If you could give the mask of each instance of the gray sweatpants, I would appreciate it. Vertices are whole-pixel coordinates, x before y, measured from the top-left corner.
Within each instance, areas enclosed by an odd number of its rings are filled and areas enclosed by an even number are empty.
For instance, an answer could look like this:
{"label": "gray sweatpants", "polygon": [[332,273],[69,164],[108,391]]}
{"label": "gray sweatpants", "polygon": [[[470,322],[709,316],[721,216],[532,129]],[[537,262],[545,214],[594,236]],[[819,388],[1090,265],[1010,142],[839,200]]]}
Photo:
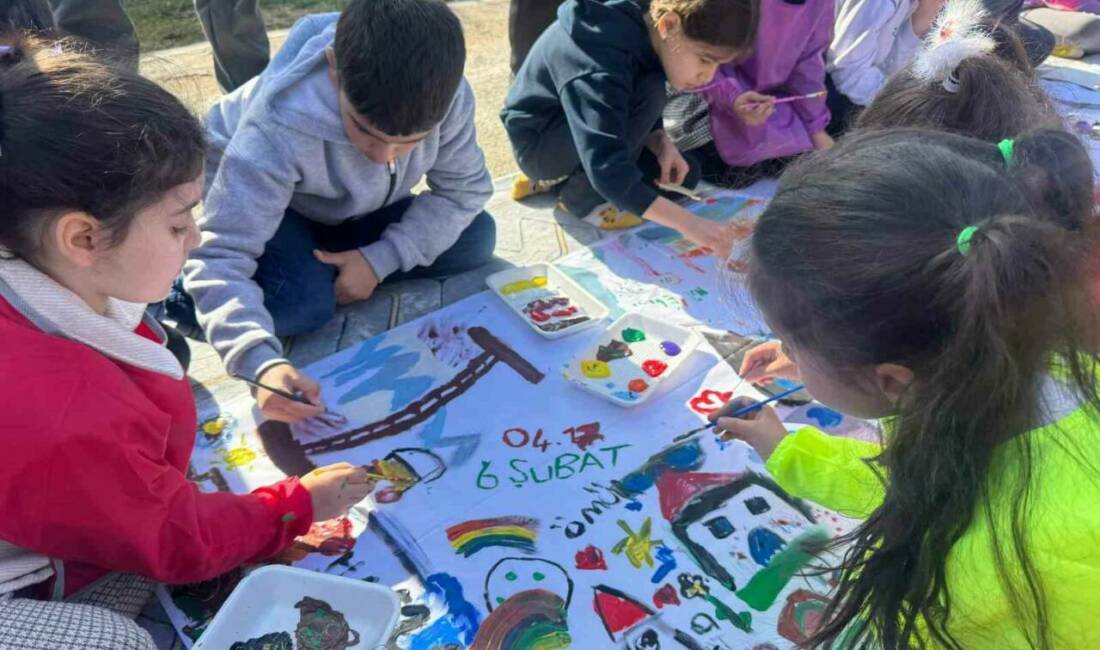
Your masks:
{"label": "gray sweatpants", "polygon": [[[223,91],[229,92],[260,73],[269,62],[270,47],[259,6],[258,0],[194,0],[194,5],[204,32],[212,47],[217,80]],[[50,0],[59,29],[62,34],[83,39],[107,55],[137,69],[139,45],[133,24],[124,11],[122,0]]]}
{"label": "gray sweatpants", "polygon": [[0,648],[19,650],[71,650],[76,649],[157,650],[152,638],[133,620],[153,595],[155,584],[148,579],[128,574],[110,574],[64,601],[47,601],[24,598],[0,599]]}

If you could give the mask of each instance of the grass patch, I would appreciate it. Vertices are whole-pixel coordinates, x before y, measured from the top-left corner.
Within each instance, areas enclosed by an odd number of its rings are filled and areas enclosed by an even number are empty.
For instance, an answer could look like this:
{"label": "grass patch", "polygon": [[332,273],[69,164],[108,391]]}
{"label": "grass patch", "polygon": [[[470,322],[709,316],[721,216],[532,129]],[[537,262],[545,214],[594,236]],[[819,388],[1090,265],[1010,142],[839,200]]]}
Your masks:
{"label": "grass patch", "polygon": [[[134,24],[144,52],[180,46],[203,41],[204,37],[191,0],[126,0],[124,4],[127,12]],[[346,0],[261,0],[261,9],[268,30],[287,28],[304,14],[337,11],[343,9]],[[215,2],[225,2],[229,0],[211,0]]]}

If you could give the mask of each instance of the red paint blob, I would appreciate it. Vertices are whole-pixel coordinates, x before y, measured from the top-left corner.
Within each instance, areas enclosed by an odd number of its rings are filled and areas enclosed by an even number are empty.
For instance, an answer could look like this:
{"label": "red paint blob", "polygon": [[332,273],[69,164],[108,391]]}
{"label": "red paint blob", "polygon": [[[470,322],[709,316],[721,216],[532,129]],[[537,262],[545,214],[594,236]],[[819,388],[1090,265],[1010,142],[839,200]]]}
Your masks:
{"label": "red paint blob", "polygon": [[699,414],[708,415],[717,411],[730,400],[732,396],[732,392],[723,392],[706,389],[690,401],[690,407]]}
{"label": "red paint blob", "polygon": [[627,386],[629,390],[635,393],[639,393],[643,392],[648,389],[648,385],[646,381],[642,379],[636,379],[629,382]]}
{"label": "red paint blob", "polygon": [[679,606],[681,602],[675,588],[670,584],[666,584],[656,591],[653,596],[653,603],[659,610],[666,606],[670,606],[674,605]]}
{"label": "red paint blob", "polygon": [[647,360],[642,364],[642,368],[650,377],[657,377],[664,373],[668,369],[668,364],[662,361],[656,360]]}
{"label": "red paint blob", "polygon": [[591,571],[602,570],[607,570],[607,565],[602,551],[594,546],[590,545],[575,554],[576,568],[580,570],[587,570]]}

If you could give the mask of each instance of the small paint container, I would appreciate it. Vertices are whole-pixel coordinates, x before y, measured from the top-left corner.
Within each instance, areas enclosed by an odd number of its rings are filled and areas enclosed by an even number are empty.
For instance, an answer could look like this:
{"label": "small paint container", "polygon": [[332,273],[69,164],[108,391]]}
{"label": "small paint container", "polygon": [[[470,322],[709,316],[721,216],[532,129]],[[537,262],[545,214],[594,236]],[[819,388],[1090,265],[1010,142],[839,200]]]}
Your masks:
{"label": "small paint container", "polygon": [[700,344],[699,335],[687,329],[661,321],[640,313],[627,313],[613,323],[594,345],[586,349],[563,367],[563,376],[578,387],[624,407],[633,407],[645,402],[661,384],[667,382]]}
{"label": "small paint container", "polygon": [[295,648],[301,647],[297,640],[301,634],[311,638],[340,639],[338,647],[364,650],[383,647],[396,627],[400,610],[400,600],[392,590],[384,586],[292,567],[271,565],[256,570],[243,579],[226,601],[201,637],[193,646],[194,650],[226,650],[235,644],[266,637],[269,643],[289,637]]}
{"label": "small paint container", "polygon": [[547,339],[556,339],[590,328],[609,316],[609,309],[568,276],[550,264],[541,263],[494,273],[486,278],[486,284],[495,293],[522,319],[536,332]]}

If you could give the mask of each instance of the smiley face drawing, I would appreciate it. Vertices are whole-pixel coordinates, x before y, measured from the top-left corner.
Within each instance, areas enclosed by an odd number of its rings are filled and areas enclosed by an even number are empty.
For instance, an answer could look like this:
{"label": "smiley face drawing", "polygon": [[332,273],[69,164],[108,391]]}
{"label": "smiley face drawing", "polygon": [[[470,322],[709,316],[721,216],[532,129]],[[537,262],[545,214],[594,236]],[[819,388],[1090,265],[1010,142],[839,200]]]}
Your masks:
{"label": "smiley face drawing", "polygon": [[562,599],[567,610],[573,594],[573,583],[567,572],[561,565],[545,559],[524,557],[508,557],[500,560],[488,572],[485,583],[485,605],[489,612],[516,594],[534,589],[549,591]]}

